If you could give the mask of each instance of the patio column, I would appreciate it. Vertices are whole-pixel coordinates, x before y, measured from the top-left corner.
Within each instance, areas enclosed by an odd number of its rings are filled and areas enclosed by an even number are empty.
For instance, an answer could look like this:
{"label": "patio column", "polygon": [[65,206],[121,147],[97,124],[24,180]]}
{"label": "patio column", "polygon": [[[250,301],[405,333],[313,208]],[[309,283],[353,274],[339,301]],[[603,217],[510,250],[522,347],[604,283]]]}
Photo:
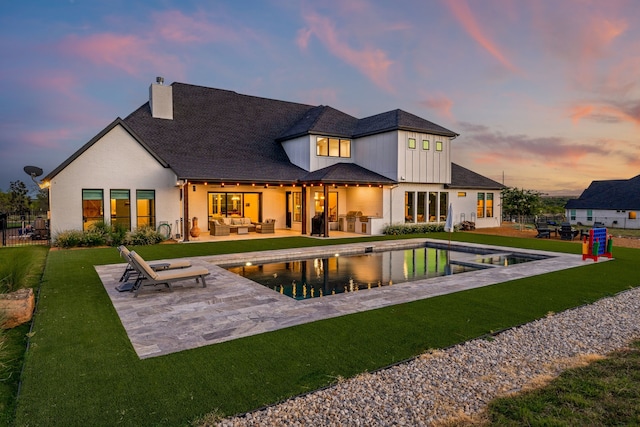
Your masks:
{"label": "patio column", "polygon": [[325,184],[323,187],[324,203],[324,210],[323,214],[324,220],[324,236],[325,238],[329,237],[329,223],[328,219],[329,203],[329,186]]}
{"label": "patio column", "polygon": [[183,241],[189,241],[189,193],[188,188],[189,184],[187,180],[182,188],[183,196],[183,202],[184,202],[183,206],[184,210],[183,215]]}
{"label": "patio column", "polygon": [[302,227],[301,234],[306,236],[307,232],[307,207],[306,209],[307,202],[306,204],[307,197],[306,192],[307,190],[305,185],[301,185],[301,199],[302,221]]}

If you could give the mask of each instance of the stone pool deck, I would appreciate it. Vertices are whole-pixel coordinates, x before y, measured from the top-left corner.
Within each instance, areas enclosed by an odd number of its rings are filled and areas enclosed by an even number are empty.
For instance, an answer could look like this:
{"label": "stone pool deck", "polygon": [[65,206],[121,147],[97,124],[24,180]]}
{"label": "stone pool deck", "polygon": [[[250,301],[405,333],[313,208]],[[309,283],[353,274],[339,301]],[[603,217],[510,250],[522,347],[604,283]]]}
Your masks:
{"label": "stone pool deck", "polygon": [[[547,259],[404,283],[353,292],[297,301],[228,271],[218,265],[234,263],[259,262],[278,260],[364,252],[365,247],[398,247],[412,243],[437,242],[441,244],[446,242],[427,239],[411,239],[407,240],[374,242],[260,252],[188,258],[192,264],[208,268],[211,273],[207,278],[207,287],[203,288],[193,280],[175,283],[173,293],[163,286],[143,288],[136,299],[131,292],[119,292],[115,289],[126,264],[100,265],[95,268],[136,352],[141,359],[163,355],[272,331],[296,325],[485,286],[530,276],[591,264],[592,260],[583,261],[581,255],[567,254],[492,246],[496,253],[523,252],[551,257]],[[468,247],[488,248],[486,245],[463,244]],[[598,262],[605,262],[608,258],[599,258]]]}

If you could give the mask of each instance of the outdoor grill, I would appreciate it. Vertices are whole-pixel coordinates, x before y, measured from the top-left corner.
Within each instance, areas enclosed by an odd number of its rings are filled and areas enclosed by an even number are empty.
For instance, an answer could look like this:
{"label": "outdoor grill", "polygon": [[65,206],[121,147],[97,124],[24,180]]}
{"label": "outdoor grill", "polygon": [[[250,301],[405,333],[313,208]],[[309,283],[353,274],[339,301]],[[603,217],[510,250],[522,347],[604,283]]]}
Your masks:
{"label": "outdoor grill", "polygon": [[356,220],[362,216],[362,212],[360,211],[348,211],[346,215],[347,228],[346,231],[349,232],[355,232],[355,226]]}

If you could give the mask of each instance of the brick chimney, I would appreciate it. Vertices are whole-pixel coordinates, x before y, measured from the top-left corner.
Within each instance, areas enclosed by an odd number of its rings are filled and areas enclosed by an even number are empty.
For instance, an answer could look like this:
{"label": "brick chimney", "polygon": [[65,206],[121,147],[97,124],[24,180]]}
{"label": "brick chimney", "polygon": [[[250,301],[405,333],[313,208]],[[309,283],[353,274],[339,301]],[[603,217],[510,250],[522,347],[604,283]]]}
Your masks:
{"label": "brick chimney", "polygon": [[164,86],[164,77],[156,77],[156,83],[151,85],[149,89],[149,101],[152,117],[156,118],[173,120],[172,86]]}

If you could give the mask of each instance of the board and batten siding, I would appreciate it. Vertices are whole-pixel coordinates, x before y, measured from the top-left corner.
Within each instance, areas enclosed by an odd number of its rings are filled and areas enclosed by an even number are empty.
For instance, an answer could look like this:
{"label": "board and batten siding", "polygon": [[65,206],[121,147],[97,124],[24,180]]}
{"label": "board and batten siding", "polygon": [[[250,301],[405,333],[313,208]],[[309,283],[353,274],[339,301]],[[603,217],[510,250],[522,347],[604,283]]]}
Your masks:
{"label": "board and batten siding", "polygon": [[62,170],[52,179],[50,191],[51,228],[53,233],[71,229],[82,230],[83,226],[82,209],[82,189],[103,189],[106,223],[110,220],[109,204],[110,190],[130,190],[132,227],[135,228],[136,208],[136,190],[155,190],[157,224],[165,220],[173,225],[180,216],[180,194],[176,184],[176,177],[172,170],[164,167],[126,131],[120,126],[116,126],[107,133]]}
{"label": "board and batten siding", "polygon": [[356,164],[379,174],[393,180],[398,180],[398,166],[397,131],[389,132],[362,137],[352,141],[352,157]]}
{"label": "board and batten siding", "polygon": [[[451,182],[450,138],[441,136],[405,131],[398,131],[398,175],[396,179],[399,181],[411,183],[426,183],[447,184]],[[410,138],[415,138],[416,142],[416,149],[408,148],[408,142]],[[429,149],[425,151],[422,147],[422,140],[429,140]],[[438,141],[442,142],[442,151],[436,151],[436,144]]]}

